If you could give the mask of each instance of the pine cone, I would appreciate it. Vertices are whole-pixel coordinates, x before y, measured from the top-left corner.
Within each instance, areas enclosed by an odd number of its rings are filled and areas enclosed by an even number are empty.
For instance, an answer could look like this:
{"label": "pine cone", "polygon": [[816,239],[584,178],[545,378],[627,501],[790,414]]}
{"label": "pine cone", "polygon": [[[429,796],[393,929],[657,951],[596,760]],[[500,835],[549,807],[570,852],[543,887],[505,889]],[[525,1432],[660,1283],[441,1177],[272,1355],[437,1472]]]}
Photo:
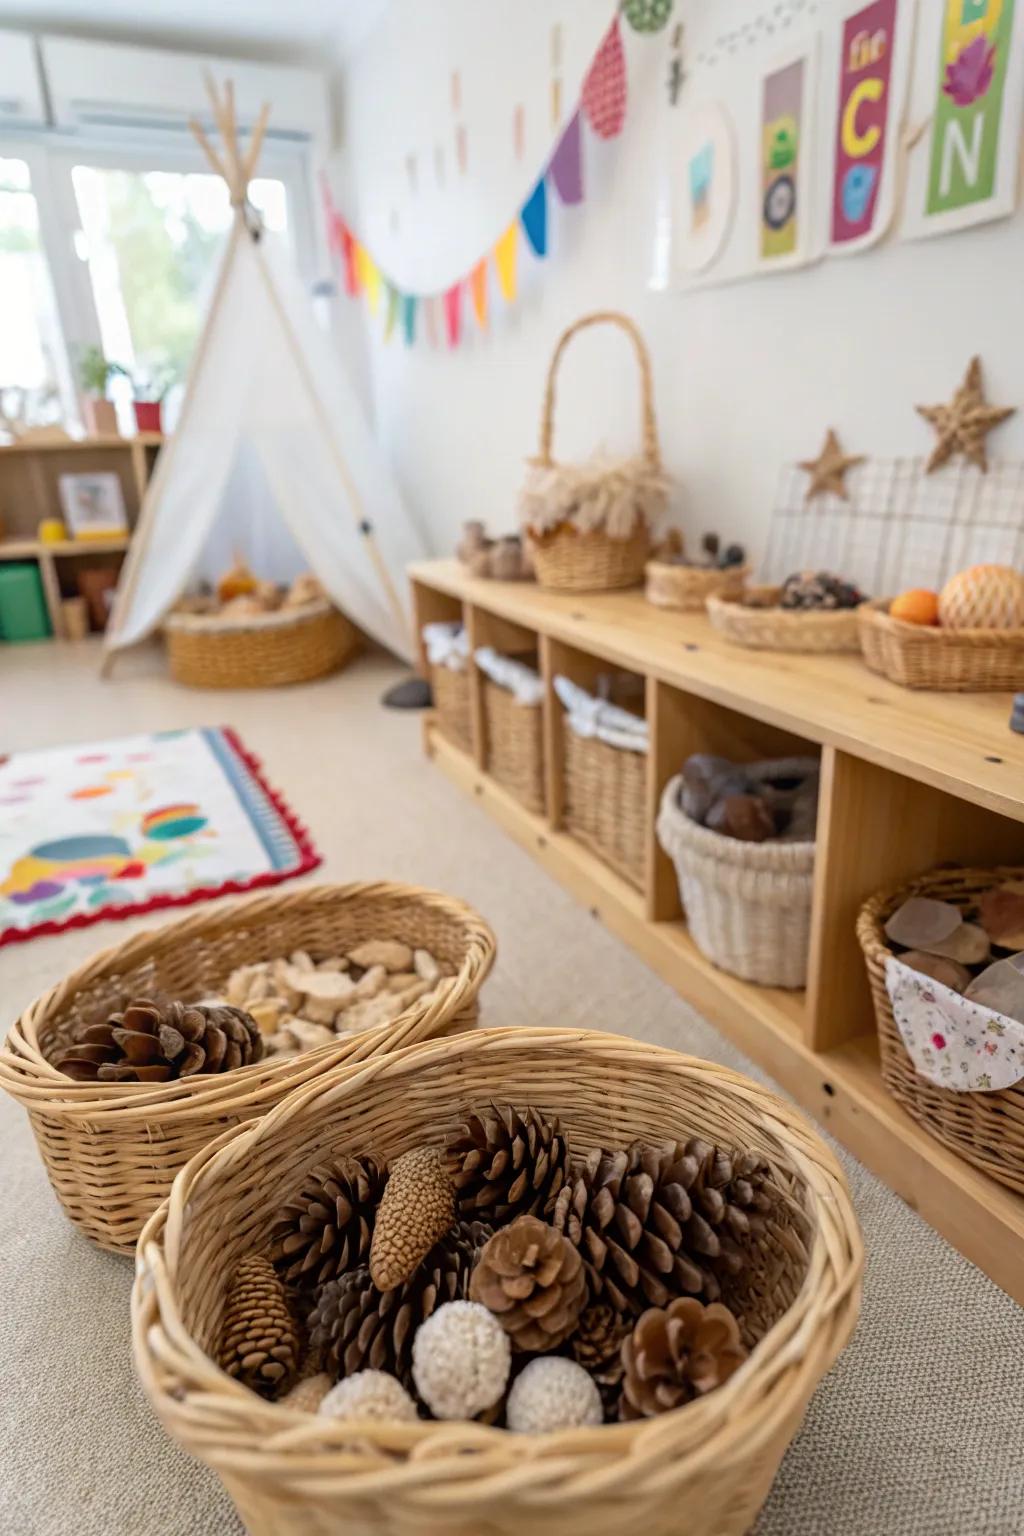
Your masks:
{"label": "pine cone", "polygon": [[624,1374],[621,1353],[622,1342],[631,1332],[631,1321],[606,1304],[589,1305],[582,1313],[575,1332],[570,1341],[573,1358],[591,1374],[600,1387],[618,1387]]}
{"label": "pine cone", "polygon": [[411,1277],[422,1260],[453,1225],[455,1218],[455,1194],[440,1149],[424,1147],[406,1153],[392,1164],[376,1217],[370,1250],[369,1265],[374,1284],[380,1292],[392,1289]]}
{"label": "pine cone", "polygon": [[311,1347],[320,1355],[326,1368],[339,1378],[367,1368],[389,1371],[412,1391],[412,1343],[417,1327],[446,1301],[466,1299],[470,1273],[480,1248],[491,1234],[481,1223],[461,1224],[433,1248],[408,1281],[384,1293],[375,1288],[366,1265],[350,1271],[323,1285],[309,1319]]}
{"label": "pine cone", "polygon": [[316,1288],[339,1275],[367,1262],[376,1212],[387,1178],[385,1167],[373,1157],[350,1157],[310,1170],[299,1193],[283,1207],[271,1230],[271,1258],[285,1282],[307,1289]]}
{"label": "pine cone", "polygon": [[757,1234],[764,1222],[760,1212],[771,1204],[766,1192],[767,1166],[747,1154],[731,1154],[695,1138],[688,1142],[648,1146],[636,1142],[624,1152],[591,1152],[560,1192],[550,1220],[583,1253],[592,1300],[604,1300],[620,1312],[635,1315],[650,1305],[663,1307],[682,1293],[717,1300],[722,1292],[716,1269],[736,1274],[746,1265],[746,1253],[735,1239]]}
{"label": "pine cone", "polygon": [[494,1234],[481,1251],[470,1280],[469,1297],[497,1315],[515,1347],[519,1351],[542,1352],[555,1348],[573,1331],[587,1298],[587,1283],[580,1255],[564,1237],[535,1216],[522,1216]]}
{"label": "pine cone", "polygon": [[510,1106],[471,1113],[462,1127],[448,1140],[447,1163],[456,1190],[460,1213],[467,1219],[478,1217],[501,1227],[522,1214],[547,1216],[567,1176],[569,1157],[567,1139],[561,1132],[557,1118],[549,1121],[531,1107],[521,1114]]}
{"label": "pine cone", "polygon": [[285,1290],[269,1259],[259,1253],[242,1259],[236,1269],[225,1303],[218,1360],[223,1370],[263,1396],[273,1396],[287,1390],[296,1375],[299,1352],[298,1328],[290,1310]]}
{"label": "pine cone", "polygon": [[225,1005],[169,1003],[161,1005],[147,999],[135,999],[120,1013],[112,1014],[105,1022],[89,1026],[57,1062],[57,1068],[78,1081],[123,1082],[162,1082],[194,1075],[220,1073],[261,1060],[264,1040],[254,1020],[241,1009]]}
{"label": "pine cone", "polygon": [[719,1302],[705,1306],[694,1297],[677,1298],[668,1308],[646,1310],[621,1348],[624,1373],[619,1416],[627,1421],[651,1416],[679,1407],[725,1383],[747,1357],[747,1351],[740,1341],[739,1327],[733,1314]]}

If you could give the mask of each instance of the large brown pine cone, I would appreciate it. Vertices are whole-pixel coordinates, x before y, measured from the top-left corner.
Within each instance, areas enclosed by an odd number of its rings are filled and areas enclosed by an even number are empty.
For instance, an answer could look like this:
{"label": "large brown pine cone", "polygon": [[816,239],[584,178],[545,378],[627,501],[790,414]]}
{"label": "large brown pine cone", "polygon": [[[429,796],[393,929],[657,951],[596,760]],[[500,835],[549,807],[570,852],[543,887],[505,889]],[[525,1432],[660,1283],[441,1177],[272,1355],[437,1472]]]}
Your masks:
{"label": "large brown pine cone", "polygon": [[574,1329],[587,1297],[587,1283],[580,1254],[561,1234],[535,1216],[522,1216],[493,1235],[481,1251],[470,1280],[469,1298],[483,1305],[496,1315],[509,1335],[514,1348],[526,1352],[543,1352],[557,1347]]}
{"label": "large brown pine cone", "polygon": [[739,1274],[747,1261],[742,1239],[763,1230],[762,1211],[770,1206],[767,1166],[747,1154],[732,1154],[695,1138],[687,1142],[648,1146],[636,1142],[625,1151],[594,1150],[575,1170],[574,1176],[561,1190],[551,1216],[552,1224],[579,1248],[586,1262],[591,1299],[606,1301],[620,1312],[637,1314],[649,1305],[664,1306],[682,1293],[714,1300],[722,1294],[717,1269]]}
{"label": "large brown pine cone", "polygon": [[462,1216],[466,1219],[479,1218],[500,1227],[522,1214],[547,1215],[567,1176],[570,1149],[557,1119],[548,1120],[532,1107],[520,1112],[509,1106],[491,1108],[470,1114],[461,1129],[448,1140],[447,1160]]}
{"label": "large brown pine cone", "polygon": [[241,1260],[234,1274],[225,1304],[218,1357],[222,1369],[260,1394],[270,1397],[286,1391],[296,1375],[299,1355],[299,1331],[291,1312],[285,1290],[270,1261],[263,1254],[253,1254]]}
{"label": "large brown pine cone", "polygon": [[299,1192],[282,1208],[271,1230],[271,1257],[284,1281],[305,1289],[314,1289],[348,1270],[367,1262],[376,1210],[387,1179],[386,1167],[374,1158],[353,1156],[312,1169],[306,1176]]}
{"label": "large brown pine cone", "polygon": [[629,1420],[653,1416],[680,1406],[724,1384],[746,1359],[747,1351],[740,1340],[739,1327],[734,1315],[721,1303],[705,1305],[692,1296],[675,1299],[667,1309],[649,1309],[638,1320],[632,1333],[621,1345],[624,1371],[619,1417]]}
{"label": "large brown pine cone", "polygon": [[103,1022],[88,1026],[57,1061],[58,1069],[79,1081],[122,1082],[161,1082],[202,1074],[220,1073],[261,1060],[264,1040],[254,1020],[243,1010],[227,1005],[185,1004],[177,1001],[164,1004],[138,998]]}
{"label": "large brown pine cone", "polygon": [[317,1353],[325,1369],[341,1379],[365,1368],[384,1370],[396,1376],[410,1391],[414,1390],[411,1371],[413,1338],[418,1326],[444,1303],[467,1298],[470,1273],[480,1248],[490,1235],[491,1229],[479,1223],[461,1224],[432,1249],[408,1281],[384,1293],[375,1288],[367,1265],[351,1270],[321,1287],[309,1319],[311,1348]]}
{"label": "large brown pine cone", "polygon": [[376,1217],[370,1246],[369,1267],[374,1284],[381,1291],[391,1290],[411,1277],[423,1259],[451,1228],[456,1218],[456,1197],[440,1148],[426,1146],[405,1153],[392,1163]]}

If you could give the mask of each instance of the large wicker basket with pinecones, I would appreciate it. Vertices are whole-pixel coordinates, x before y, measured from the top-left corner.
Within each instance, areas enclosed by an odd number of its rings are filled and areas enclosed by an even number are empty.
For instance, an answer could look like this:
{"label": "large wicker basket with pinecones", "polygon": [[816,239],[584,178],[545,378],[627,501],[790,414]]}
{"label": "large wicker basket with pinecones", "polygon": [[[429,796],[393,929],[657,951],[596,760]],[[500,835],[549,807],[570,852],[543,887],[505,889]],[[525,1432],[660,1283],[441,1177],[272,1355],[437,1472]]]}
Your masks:
{"label": "large wicker basket with pinecones", "polygon": [[[363,1536],[574,1536],[676,1536],[683,1510],[688,1536],[739,1536],[750,1529],[817,1384],[848,1341],[858,1315],[864,1251],[842,1172],[823,1140],[785,1102],[759,1084],[713,1064],[596,1031],[492,1029],[410,1047],[322,1079],[254,1125],[230,1131],[183,1171],[140,1237],[132,1310],[134,1358],[146,1392],[170,1434],[220,1475],[251,1536],[328,1536],[341,1529]],[[488,1411],[479,1373],[444,1344],[481,1315],[503,1328],[512,1355],[507,1402]],[[521,1410],[532,1371],[552,1379],[586,1376],[593,1410],[556,1429]],[[286,1296],[316,1297],[303,1325],[290,1314]]]}
{"label": "large wicker basket with pinecones", "polygon": [[[214,905],[99,953],[30,1005],[12,1029],[0,1054],[0,1085],[25,1106],[55,1193],[72,1221],[100,1246],[130,1255],[145,1222],[168,1193],[178,1169],[224,1129],[267,1113],[287,1095],[329,1069],[363,1062],[379,1052],[469,1028],[477,1021],[479,989],[493,964],[496,939],[475,910],[452,896],[409,885],[381,882],[305,887]],[[253,1059],[239,1009],[181,1007],[222,990],[234,970],[302,950],[316,960],[380,939],[427,948],[446,971],[431,994],[411,1003],[391,1022],[343,1036],[297,1054]],[[88,1042],[111,1034],[111,1025],[140,1060],[100,1069],[98,1080],[76,1080],[66,1072],[71,1056],[89,1054]],[[133,1009],[126,1006],[139,998],[158,1000]]]}

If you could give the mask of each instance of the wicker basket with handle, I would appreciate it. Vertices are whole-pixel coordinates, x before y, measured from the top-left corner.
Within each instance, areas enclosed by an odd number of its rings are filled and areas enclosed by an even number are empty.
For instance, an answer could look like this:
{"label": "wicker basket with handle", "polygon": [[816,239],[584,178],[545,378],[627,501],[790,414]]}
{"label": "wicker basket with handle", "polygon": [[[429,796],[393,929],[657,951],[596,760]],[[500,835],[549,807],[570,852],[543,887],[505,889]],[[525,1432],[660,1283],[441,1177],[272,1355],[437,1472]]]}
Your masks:
{"label": "wicker basket with handle", "polygon": [[[256,1125],[227,1133],[189,1164],[141,1236],[132,1301],[133,1349],[144,1388],[168,1432],[220,1475],[251,1536],[521,1536],[618,1536],[633,1529],[648,1536],[678,1536],[682,1510],[687,1536],[739,1536],[750,1529],[816,1386],[848,1341],[859,1311],[863,1250],[856,1219],[837,1159],[806,1120],[772,1091],[726,1068],[617,1036],[579,1030],[507,1028],[412,1047],[321,1078]],[[326,1156],[373,1150],[389,1158],[444,1136],[470,1108],[494,1102],[530,1106],[559,1117],[576,1150],[697,1135],[754,1150],[769,1161],[782,1201],[761,1261],[727,1299],[743,1316],[754,1348],[748,1361],[722,1388],[676,1411],[644,1421],[528,1436],[473,1422],[341,1423],[270,1404],[229,1378],[213,1363],[226,1289],[234,1267],[310,1167]]]}
{"label": "wicker basket with handle", "polygon": [[172,676],[183,685],[202,688],[233,688],[281,686],[314,680],[346,666],[360,648],[360,633],[340,611],[325,600],[305,606],[235,620],[214,615],[170,614],[163,624]]}
{"label": "wicker basket with handle", "polygon": [[1003,1090],[988,1092],[953,1091],[939,1086],[918,1073],[898,1030],[886,982],[886,961],[895,952],[884,931],[887,920],[910,896],[923,896],[957,905],[965,917],[976,921],[978,901],[984,892],[1007,881],[1024,878],[1024,867],[939,869],[873,895],[861,908],[856,931],[865,957],[876,1020],[883,1083],[899,1104],[936,1139],[997,1180],[1024,1196],[1024,1082]]}
{"label": "wicker basket with handle", "polygon": [[[532,546],[536,578],[541,587],[568,591],[603,591],[640,585],[652,546],[651,521],[664,506],[665,486],[654,411],[650,358],[639,330],[627,316],[612,310],[584,315],[562,333],[551,360],[546,379],[538,454],[532,461],[522,500],[523,517]],[[638,459],[577,467],[558,465],[552,455],[558,367],[568,344],[582,329],[610,323],[622,329],[633,343],[640,369],[642,453]],[[562,512],[556,525],[538,525],[533,514],[544,501],[554,496]],[[620,505],[623,526],[596,509],[615,499]]]}
{"label": "wicker basket with handle", "polygon": [[[478,1012],[477,993],[493,962],[496,941],[478,913],[454,897],[397,882],[304,887],[204,908],[183,920],[139,934],[91,959],[30,1005],[12,1029],[0,1054],[0,1085],[25,1107],[53,1187],[70,1220],[102,1247],[130,1254],[145,1221],[166,1195],[179,1168],[225,1127],[259,1116],[331,1067],[474,1024]],[[235,967],[304,949],[316,960],[336,955],[370,938],[389,938],[428,949],[453,973],[432,996],[412,1005],[394,1023],[349,1036],[290,1059],[268,1059],[226,1074],[189,1078],[158,1085],[80,1083],[59,1072],[52,1061],[80,1028],[139,995],[191,999],[219,991]]]}
{"label": "wicker basket with handle", "polygon": [[999,630],[991,629],[955,630],[906,622],[889,614],[890,598],[865,603],[857,611],[860,647],[868,668],[907,688],[947,691],[992,691],[1024,689],[1024,629]]}

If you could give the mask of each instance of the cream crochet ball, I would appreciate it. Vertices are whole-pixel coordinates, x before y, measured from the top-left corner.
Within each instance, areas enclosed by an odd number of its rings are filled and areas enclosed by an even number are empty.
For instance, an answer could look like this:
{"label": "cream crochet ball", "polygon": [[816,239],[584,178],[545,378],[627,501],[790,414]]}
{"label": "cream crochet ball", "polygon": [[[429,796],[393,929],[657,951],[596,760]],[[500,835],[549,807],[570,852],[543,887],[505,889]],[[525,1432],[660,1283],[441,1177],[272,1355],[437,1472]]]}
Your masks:
{"label": "cream crochet ball", "polygon": [[413,1342],[413,1377],[418,1393],[437,1418],[449,1420],[471,1418],[497,1403],[504,1391],[510,1368],[510,1341],[499,1321],[481,1304],[455,1300],[441,1306],[419,1327]]}
{"label": "cream crochet ball", "polygon": [[515,1381],[509,1394],[506,1412],[507,1428],[512,1431],[541,1433],[582,1426],[600,1425],[603,1421],[603,1408],[598,1388],[588,1372],[575,1362],[562,1357],[542,1356],[528,1363]]}
{"label": "cream crochet ball", "polygon": [[409,1394],[397,1379],[383,1371],[368,1369],[353,1374],[337,1383],[321,1401],[318,1411],[320,1415],[339,1420],[365,1419],[415,1422],[418,1417],[416,1406]]}

